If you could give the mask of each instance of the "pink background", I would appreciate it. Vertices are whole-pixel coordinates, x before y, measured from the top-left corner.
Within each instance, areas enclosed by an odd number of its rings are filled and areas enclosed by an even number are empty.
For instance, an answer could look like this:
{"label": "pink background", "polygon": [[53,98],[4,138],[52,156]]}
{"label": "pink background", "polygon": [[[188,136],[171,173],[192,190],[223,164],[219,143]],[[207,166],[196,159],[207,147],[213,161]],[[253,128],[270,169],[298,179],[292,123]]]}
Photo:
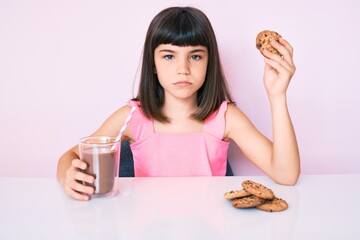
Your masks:
{"label": "pink background", "polygon": [[[295,49],[294,59],[298,70],[288,90],[288,102],[297,134],[301,153],[303,174],[360,173],[360,112],[359,75],[360,37],[360,2],[356,0],[290,1],[286,0],[228,1],[129,1],[47,0],[0,0],[0,176],[55,176],[58,158],[63,152],[78,142],[79,138],[91,134],[115,110],[134,95],[133,85],[137,86],[137,70],[147,27],[153,16],[165,7],[176,5],[189,5],[201,8],[210,18],[217,36],[223,64],[229,84],[238,105],[264,134],[271,137],[271,129],[269,105],[262,81],[263,59],[255,47],[255,34],[264,29],[276,30],[292,43]],[[230,155],[232,165],[236,175],[258,175],[262,173],[241,155],[240,151],[232,145]]]}

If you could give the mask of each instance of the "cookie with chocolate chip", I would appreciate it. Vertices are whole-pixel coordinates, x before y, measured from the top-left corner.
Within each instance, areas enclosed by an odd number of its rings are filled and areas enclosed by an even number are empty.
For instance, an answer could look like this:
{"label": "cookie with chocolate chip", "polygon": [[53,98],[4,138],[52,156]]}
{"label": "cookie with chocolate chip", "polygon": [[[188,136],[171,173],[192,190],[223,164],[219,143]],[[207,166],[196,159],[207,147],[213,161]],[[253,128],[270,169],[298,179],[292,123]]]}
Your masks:
{"label": "cookie with chocolate chip", "polygon": [[271,200],[275,198],[275,196],[272,190],[259,183],[249,180],[246,180],[242,182],[242,184],[243,188],[248,192],[260,198],[268,200]]}
{"label": "cookie with chocolate chip", "polygon": [[288,208],[288,205],[286,201],[280,198],[274,198],[273,200],[267,201],[264,203],[260,205],[257,205],[256,208],[260,210],[271,212],[277,212],[285,210]]}
{"label": "cookie with chocolate chip", "polygon": [[281,37],[281,35],[274,31],[266,30],[259,32],[256,38],[256,47],[261,53],[262,54],[265,49],[272,53],[274,53],[280,56],[282,55],[275,49],[275,48],[271,46],[270,42],[274,40],[279,42],[279,40]]}
{"label": "cookie with chocolate chip", "polygon": [[234,190],[227,192],[224,194],[224,198],[228,200],[232,200],[236,198],[239,198],[249,196],[252,194],[248,192],[244,189],[240,189],[238,190]]}
{"label": "cookie with chocolate chip", "polygon": [[232,206],[236,208],[252,208],[262,204],[265,203],[266,200],[263,199],[253,195],[245,197],[239,198],[237,198],[232,200]]}

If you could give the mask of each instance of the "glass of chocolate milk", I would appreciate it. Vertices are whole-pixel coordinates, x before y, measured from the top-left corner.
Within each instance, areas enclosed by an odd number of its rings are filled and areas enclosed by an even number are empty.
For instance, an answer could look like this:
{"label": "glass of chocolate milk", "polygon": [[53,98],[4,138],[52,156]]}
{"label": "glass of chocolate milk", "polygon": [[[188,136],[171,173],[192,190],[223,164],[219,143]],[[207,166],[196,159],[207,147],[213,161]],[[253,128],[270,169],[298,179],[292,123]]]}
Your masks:
{"label": "glass of chocolate milk", "polygon": [[92,197],[109,197],[115,195],[117,191],[115,184],[115,179],[118,175],[119,167],[120,147],[121,147],[120,141],[116,141],[116,137],[106,136],[94,136],[82,138],[80,141],[79,147],[80,159],[84,161],[88,166],[85,172],[95,177],[94,184],[90,185],[94,187],[95,191]]}

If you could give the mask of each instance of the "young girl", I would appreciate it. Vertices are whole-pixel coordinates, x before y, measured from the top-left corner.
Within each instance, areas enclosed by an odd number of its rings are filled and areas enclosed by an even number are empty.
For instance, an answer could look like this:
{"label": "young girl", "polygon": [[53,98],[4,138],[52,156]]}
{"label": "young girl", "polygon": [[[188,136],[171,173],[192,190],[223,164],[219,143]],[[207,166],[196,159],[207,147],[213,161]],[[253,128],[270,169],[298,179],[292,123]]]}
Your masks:
{"label": "young girl", "polygon": [[[280,52],[282,57],[265,51],[264,83],[271,107],[273,132],[273,143],[256,129],[245,115],[234,105],[227,86],[221,65],[215,35],[210,22],[204,13],[197,9],[189,7],[171,7],[160,12],[151,22],[145,40],[140,84],[137,96],[111,115],[93,135],[103,135],[116,136],[130,113],[132,107],[136,107],[132,117],[123,134],[122,140],[130,140],[134,161],[135,176],[225,176],[229,141],[234,141],[248,158],[275,181],[280,184],[292,185],[296,183],[300,172],[300,161],[296,138],[287,107],[286,90],[295,71],[295,67],[292,59],[293,49],[283,38],[279,42],[273,41],[271,45]],[[58,164],[57,175],[67,194],[75,199],[87,200],[94,191],[92,187],[81,184],[81,182],[93,183],[95,178],[82,172],[87,167],[85,162],[79,160],[78,146],[74,146],[61,157]]]}

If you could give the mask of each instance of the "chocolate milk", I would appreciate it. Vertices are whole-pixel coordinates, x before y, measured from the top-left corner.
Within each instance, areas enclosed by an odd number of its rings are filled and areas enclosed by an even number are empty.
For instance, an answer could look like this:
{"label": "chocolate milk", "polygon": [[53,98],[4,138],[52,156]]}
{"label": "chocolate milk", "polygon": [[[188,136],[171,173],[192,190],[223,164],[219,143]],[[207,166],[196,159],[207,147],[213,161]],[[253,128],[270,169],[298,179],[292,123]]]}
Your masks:
{"label": "chocolate milk", "polygon": [[94,194],[97,195],[105,194],[111,192],[114,186],[114,180],[116,176],[117,161],[119,156],[116,153],[116,151],[111,151],[108,147],[107,149],[95,148],[90,148],[88,149],[84,149],[82,153],[82,160],[86,162],[88,166],[85,172],[95,177],[95,179],[93,187],[95,187],[95,191]]}

